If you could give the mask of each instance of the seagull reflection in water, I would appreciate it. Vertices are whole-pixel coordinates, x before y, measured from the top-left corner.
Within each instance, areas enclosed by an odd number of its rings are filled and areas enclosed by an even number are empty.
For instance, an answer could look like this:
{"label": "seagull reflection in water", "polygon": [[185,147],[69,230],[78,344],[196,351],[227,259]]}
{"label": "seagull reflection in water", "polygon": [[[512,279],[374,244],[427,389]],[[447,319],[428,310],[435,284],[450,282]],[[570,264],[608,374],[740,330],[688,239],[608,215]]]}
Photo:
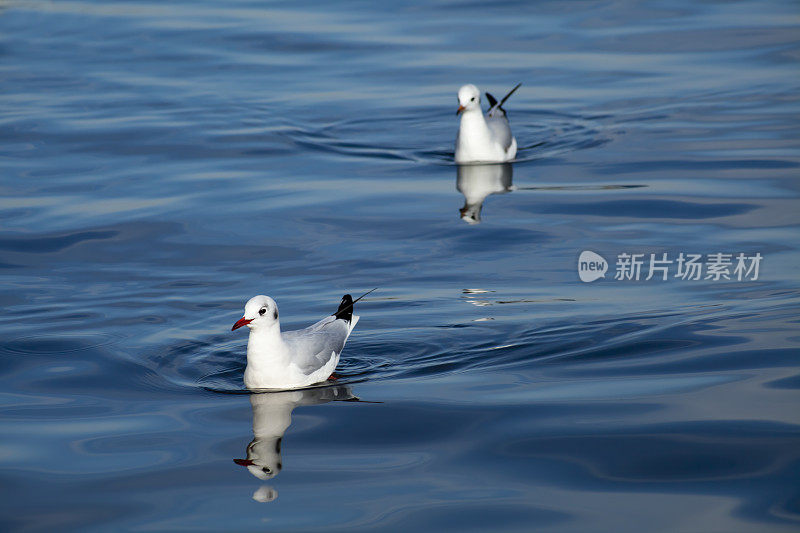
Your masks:
{"label": "seagull reflection in water", "polygon": [[[277,392],[254,393],[249,396],[253,414],[253,439],[246,448],[246,459],[233,459],[236,464],[246,467],[251,474],[263,482],[276,476],[282,468],[281,444],[284,434],[290,425],[292,412],[295,407],[323,404],[333,401],[359,401],[348,386],[341,385]],[[274,488],[264,485],[253,494],[253,500],[264,502],[272,501],[277,498],[277,492]]]}
{"label": "seagull reflection in water", "polygon": [[458,165],[456,189],[463,194],[465,199],[465,204],[460,210],[460,218],[470,224],[476,224],[480,222],[483,203],[487,196],[494,194],[502,194],[513,190],[512,179],[513,175],[512,166],[509,162],[502,164],[474,165]]}

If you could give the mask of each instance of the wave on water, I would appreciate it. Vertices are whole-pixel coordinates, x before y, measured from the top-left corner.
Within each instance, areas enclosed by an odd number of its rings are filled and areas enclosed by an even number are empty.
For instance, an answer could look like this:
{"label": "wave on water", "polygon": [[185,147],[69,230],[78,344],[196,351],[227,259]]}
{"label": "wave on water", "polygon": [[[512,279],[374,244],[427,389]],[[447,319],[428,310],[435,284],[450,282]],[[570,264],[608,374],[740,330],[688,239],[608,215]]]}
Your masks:
{"label": "wave on water", "polygon": [[[384,116],[347,119],[316,127],[297,123],[283,127],[282,132],[296,144],[304,149],[358,158],[397,160],[436,165],[454,165],[452,145],[459,125],[451,115],[437,112],[425,115],[416,110],[398,110]],[[512,129],[520,147],[515,162],[519,163],[558,156],[569,152],[601,146],[612,139],[611,131],[595,119],[566,113],[517,111],[511,115]],[[397,135],[398,130],[414,131],[415,135]],[[397,144],[405,140],[408,144]],[[413,139],[415,144],[407,142]]]}
{"label": "wave on water", "polygon": [[[725,314],[720,309],[710,308],[699,316],[667,311],[600,319],[557,321],[532,327],[524,324],[507,325],[481,322],[437,326],[404,331],[403,335],[379,330],[351,339],[337,369],[337,385],[388,379],[434,377],[463,372],[531,369],[537,367],[550,370],[559,367],[571,373],[581,373],[581,366],[591,365],[591,373],[599,373],[598,366],[608,363],[609,370],[639,373],[656,364],[662,355],[687,352],[717,341],[703,333],[715,329],[715,321]],[[244,342],[221,336],[212,336],[205,339],[179,341],[165,349],[152,359],[157,373],[174,385],[226,393],[247,393],[242,381],[246,360]],[[516,300],[499,300],[486,305],[522,303]],[[734,344],[744,341],[728,338]]]}

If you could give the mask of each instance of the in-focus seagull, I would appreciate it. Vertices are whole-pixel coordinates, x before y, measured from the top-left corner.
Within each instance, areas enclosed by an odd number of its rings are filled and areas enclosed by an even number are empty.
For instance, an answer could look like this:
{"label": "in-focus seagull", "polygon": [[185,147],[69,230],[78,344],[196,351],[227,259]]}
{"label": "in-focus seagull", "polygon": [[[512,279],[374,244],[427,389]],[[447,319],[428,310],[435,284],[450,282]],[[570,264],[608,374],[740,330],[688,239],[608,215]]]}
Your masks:
{"label": "in-focus seagull", "polygon": [[273,299],[264,295],[255,296],[246,303],[243,317],[233,325],[232,331],[246,325],[250,330],[247,351],[247,364],[244,375],[244,385],[251,390],[268,389],[279,389],[283,390],[301,388],[326,381],[334,372],[347,339],[359,320],[359,316],[353,315],[354,300],[347,293],[342,299],[337,311],[305,329],[281,332],[277,305]]}
{"label": "in-focus seagull", "polygon": [[499,103],[489,92],[485,93],[491,106],[484,117],[480,102],[480,92],[476,86],[469,84],[462,86],[458,92],[459,105],[457,113],[461,115],[460,125],[455,144],[455,162],[460,164],[467,163],[498,163],[513,160],[517,152],[517,143],[511,132],[505,110],[501,107],[511,95],[520,87],[521,83],[515,86]]}

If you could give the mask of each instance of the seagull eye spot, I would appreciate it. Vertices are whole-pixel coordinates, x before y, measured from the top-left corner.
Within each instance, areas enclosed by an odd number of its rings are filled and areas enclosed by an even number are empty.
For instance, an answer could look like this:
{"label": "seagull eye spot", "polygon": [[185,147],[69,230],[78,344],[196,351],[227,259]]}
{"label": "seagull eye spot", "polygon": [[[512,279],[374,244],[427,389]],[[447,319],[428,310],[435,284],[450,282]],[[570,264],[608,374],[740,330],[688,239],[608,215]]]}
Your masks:
{"label": "seagull eye spot", "polygon": [[261,315],[263,316],[266,312],[267,309],[265,308],[261,308],[259,311],[259,315]]}
{"label": "seagull eye spot", "polygon": [[475,97],[473,97],[472,96],[471,101],[475,101]]}

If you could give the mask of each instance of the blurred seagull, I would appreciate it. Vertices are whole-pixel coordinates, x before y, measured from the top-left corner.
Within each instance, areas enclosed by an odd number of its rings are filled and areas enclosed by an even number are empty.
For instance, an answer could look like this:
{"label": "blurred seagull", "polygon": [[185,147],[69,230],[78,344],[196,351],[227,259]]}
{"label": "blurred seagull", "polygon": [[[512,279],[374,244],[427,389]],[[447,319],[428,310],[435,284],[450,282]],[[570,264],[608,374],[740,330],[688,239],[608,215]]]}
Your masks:
{"label": "blurred seagull", "polygon": [[250,328],[247,350],[247,364],[244,375],[245,386],[250,389],[297,389],[325,381],[332,375],[340,359],[340,355],[349,336],[360,318],[353,314],[354,303],[376,289],[372,289],[354,301],[349,294],[343,295],[337,312],[302,330],[281,332],[277,305],[272,298],[262,295],[255,296],[246,303],[243,317],[233,325],[232,331],[244,326]]}
{"label": "blurred seagull", "polygon": [[517,143],[511,132],[505,110],[501,107],[511,95],[520,87],[521,83],[515,86],[499,103],[488,91],[486,95],[491,107],[484,117],[480,103],[480,93],[477,87],[471,84],[464,85],[459,89],[458,94],[459,106],[456,114],[461,114],[461,121],[455,144],[455,163],[497,163],[510,161],[515,157],[517,150]]}

